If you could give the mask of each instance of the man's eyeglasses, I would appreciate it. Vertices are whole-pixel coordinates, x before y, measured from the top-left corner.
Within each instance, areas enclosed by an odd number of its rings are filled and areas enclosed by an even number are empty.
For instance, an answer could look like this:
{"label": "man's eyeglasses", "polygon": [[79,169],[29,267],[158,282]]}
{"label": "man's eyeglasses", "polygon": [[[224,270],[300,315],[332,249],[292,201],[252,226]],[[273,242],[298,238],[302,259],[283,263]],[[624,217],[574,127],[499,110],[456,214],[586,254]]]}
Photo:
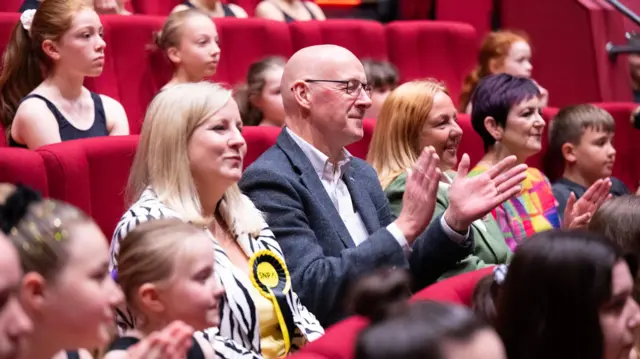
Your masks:
{"label": "man's eyeglasses", "polygon": [[313,79],[311,80],[305,80],[305,82],[312,83],[319,83],[323,82],[330,83],[336,83],[344,85],[343,89],[347,94],[355,96],[359,95],[361,90],[364,90],[368,97],[371,97],[372,93],[372,86],[368,84],[363,83],[358,80],[325,80]]}

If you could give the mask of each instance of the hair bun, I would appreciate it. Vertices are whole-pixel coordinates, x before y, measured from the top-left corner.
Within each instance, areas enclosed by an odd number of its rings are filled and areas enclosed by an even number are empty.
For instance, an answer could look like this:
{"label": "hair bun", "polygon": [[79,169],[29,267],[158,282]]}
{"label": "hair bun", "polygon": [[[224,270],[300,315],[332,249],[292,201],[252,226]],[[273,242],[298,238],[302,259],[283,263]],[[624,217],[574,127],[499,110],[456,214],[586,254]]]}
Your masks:
{"label": "hair bun", "polygon": [[16,188],[14,192],[8,197],[3,205],[0,205],[0,229],[7,235],[12,229],[20,222],[27,212],[28,208],[31,203],[38,202],[42,200],[40,193],[24,185],[20,184]]}
{"label": "hair bun", "polygon": [[367,317],[374,322],[382,320],[398,312],[407,307],[408,301],[411,295],[411,283],[409,274],[405,270],[397,269],[384,269],[361,278],[356,284],[348,297],[351,311],[359,315]]}

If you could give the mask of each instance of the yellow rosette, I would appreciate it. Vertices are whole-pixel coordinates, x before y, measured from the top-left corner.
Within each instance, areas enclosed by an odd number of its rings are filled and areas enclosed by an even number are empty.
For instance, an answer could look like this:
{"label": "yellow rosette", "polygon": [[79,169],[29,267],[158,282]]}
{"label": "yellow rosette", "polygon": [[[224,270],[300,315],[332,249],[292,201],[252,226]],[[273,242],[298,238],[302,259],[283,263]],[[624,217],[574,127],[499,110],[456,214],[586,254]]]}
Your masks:
{"label": "yellow rosette", "polygon": [[285,350],[288,354],[291,344],[291,336],[295,330],[295,325],[293,321],[293,315],[286,299],[286,295],[291,289],[291,279],[287,267],[282,259],[269,250],[262,250],[255,253],[249,260],[249,268],[251,272],[251,281],[253,285],[260,293],[264,297],[272,302],[282,333],[285,345]]}

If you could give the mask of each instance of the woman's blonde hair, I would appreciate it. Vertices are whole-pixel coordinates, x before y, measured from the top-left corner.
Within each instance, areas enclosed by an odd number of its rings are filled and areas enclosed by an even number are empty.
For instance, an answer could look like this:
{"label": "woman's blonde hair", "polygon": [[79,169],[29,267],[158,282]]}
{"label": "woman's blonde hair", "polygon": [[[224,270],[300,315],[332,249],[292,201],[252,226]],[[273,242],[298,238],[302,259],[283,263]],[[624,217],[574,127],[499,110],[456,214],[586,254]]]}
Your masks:
{"label": "woman's blonde hair", "polygon": [[439,92],[448,93],[447,89],[442,83],[432,79],[413,81],[405,83],[391,92],[385,101],[379,113],[369,150],[367,160],[377,172],[381,184],[384,189],[399,175],[415,164],[422,150],[420,146],[420,134],[432,108],[435,95]]}
{"label": "woman's blonde hair", "polygon": [[465,112],[468,106],[471,101],[471,97],[480,80],[487,76],[492,74],[491,69],[492,62],[497,61],[500,63],[504,62],[512,45],[517,42],[524,42],[529,43],[527,36],[525,34],[512,31],[504,30],[490,33],[483,40],[478,56],[478,63],[475,69],[465,78],[459,100],[459,112]]}
{"label": "woman's blonde hair", "polygon": [[[212,116],[232,100],[231,91],[217,84],[206,82],[180,84],[170,87],[157,94],[147,109],[136,154],[131,170],[127,187],[127,201],[132,205],[149,185],[154,190],[161,202],[180,215],[184,221],[206,225],[212,220],[203,214],[202,206],[191,171],[188,149],[188,144],[195,130],[207,119]],[[262,216],[249,199],[242,195],[235,183],[225,191],[219,206],[220,214],[234,234],[245,233],[257,235],[265,224]]]}
{"label": "woman's blonde hair", "polygon": [[[185,249],[184,245],[189,243],[188,238],[199,235],[207,236],[204,231],[200,228],[177,219],[161,219],[142,223],[131,231],[120,244],[120,249],[117,256],[118,267],[117,280],[125,295],[128,306],[138,312],[139,312],[138,304],[136,300],[136,293],[141,286],[146,283],[157,283],[172,278],[176,263],[181,257],[176,254]],[[141,314],[136,312],[137,317]]]}

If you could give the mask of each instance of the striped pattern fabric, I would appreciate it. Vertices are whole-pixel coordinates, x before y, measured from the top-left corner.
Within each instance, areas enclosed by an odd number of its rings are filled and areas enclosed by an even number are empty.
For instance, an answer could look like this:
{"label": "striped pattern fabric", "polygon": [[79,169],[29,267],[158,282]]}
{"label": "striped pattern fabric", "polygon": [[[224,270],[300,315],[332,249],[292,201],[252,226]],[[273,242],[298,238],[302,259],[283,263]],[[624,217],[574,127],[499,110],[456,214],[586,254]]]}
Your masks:
{"label": "striped pattern fabric", "polygon": [[[557,202],[554,197],[551,186],[547,178],[538,169],[530,167],[526,172],[526,177],[522,184],[521,194],[513,197],[494,209],[492,213],[504,235],[505,241],[512,251],[525,239],[536,233],[560,227],[561,223],[557,210]],[[489,167],[485,165],[479,164],[468,175],[474,176],[485,172]]]}
{"label": "striped pattern fabric", "polygon": [[[257,309],[248,289],[252,284],[249,277],[240,269],[236,268],[211,233],[207,231],[215,245],[215,277],[222,285],[225,291],[220,304],[220,327],[208,329],[204,333],[205,337],[213,342],[215,350],[219,358],[261,358],[259,321]],[[110,251],[110,269],[117,272],[117,256],[120,241],[139,224],[151,220],[163,218],[181,218],[178,214],[161,203],[154,191],[149,188],[143,192],[140,198],[123,216],[117,226],[112,239]],[[297,350],[307,342],[317,339],[324,334],[323,328],[313,314],[302,305],[296,293],[289,291],[287,298],[297,330],[292,334],[292,350]],[[256,239],[247,234],[235,234],[237,242],[248,257],[261,250],[270,250],[283,259],[283,254],[272,233],[265,222],[264,228]],[[130,313],[123,311],[119,314],[118,327],[126,329],[134,327],[135,323]]]}

